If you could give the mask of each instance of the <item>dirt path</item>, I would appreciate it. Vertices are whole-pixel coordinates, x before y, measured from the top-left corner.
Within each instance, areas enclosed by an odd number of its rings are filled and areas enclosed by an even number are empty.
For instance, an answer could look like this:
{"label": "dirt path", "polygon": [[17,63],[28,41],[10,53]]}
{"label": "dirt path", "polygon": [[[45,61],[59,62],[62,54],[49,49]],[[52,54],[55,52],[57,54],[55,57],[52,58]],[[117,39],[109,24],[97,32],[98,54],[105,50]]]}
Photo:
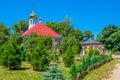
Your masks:
{"label": "dirt path", "polygon": [[116,65],[113,71],[112,72],[111,77],[107,80],[120,80],[120,63],[116,64]]}

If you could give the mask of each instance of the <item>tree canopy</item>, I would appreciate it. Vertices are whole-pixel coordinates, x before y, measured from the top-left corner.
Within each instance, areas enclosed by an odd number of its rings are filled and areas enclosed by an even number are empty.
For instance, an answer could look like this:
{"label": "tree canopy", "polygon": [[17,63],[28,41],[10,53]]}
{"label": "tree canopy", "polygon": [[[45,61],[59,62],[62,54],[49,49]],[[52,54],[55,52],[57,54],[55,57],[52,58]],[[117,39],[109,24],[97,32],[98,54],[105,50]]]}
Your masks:
{"label": "tree canopy", "polygon": [[101,35],[100,33],[97,37],[97,40],[104,44],[106,48],[106,49],[110,50],[114,50],[114,48],[119,44],[116,42],[119,42],[119,38],[116,37],[119,37],[119,32],[120,28],[114,25],[109,25],[103,29]]}
{"label": "tree canopy", "polygon": [[22,33],[25,32],[28,28],[28,22],[23,20],[22,20],[17,23],[13,24],[13,28],[12,26],[14,32],[18,33]]}

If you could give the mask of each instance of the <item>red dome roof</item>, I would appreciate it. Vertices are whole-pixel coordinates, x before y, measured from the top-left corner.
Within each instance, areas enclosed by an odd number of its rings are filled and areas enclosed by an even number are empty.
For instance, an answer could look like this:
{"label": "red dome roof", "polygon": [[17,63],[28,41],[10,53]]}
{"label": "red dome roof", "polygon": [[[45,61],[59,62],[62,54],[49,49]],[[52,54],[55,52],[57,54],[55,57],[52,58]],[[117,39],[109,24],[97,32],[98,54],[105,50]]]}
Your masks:
{"label": "red dome roof", "polygon": [[61,38],[61,36],[53,30],[47,26],[45,25],[41,22],[40,22],[34,26],[26,31],[26,32],[23,33],[22,36],[27,36],[31,34],[32,33],[36,33],[38,35],[48,36]]}

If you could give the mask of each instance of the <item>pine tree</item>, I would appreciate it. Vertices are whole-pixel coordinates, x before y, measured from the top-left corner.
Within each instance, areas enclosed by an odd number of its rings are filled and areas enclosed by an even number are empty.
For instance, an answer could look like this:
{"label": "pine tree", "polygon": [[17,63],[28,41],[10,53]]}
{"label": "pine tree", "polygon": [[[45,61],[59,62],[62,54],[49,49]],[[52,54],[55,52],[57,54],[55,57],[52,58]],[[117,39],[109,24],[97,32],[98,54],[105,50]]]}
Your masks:
{"label": "pine tree", "polygon": [[18,43],[17,39],[18,41],[18,37],[16,35],[12,35],[9,41],[5,44],[4,44],[3,48],[2,61],[2,65],[11,70],[15,70],[20,68],[21,63],[20,52]]}
{"label": "pine tree", "polygon": [[47,73],[43,75],[44,80],[65,80],[65,78],[62,73],[57,64],[55,64],[57,63],[53,64],[48,68]]}

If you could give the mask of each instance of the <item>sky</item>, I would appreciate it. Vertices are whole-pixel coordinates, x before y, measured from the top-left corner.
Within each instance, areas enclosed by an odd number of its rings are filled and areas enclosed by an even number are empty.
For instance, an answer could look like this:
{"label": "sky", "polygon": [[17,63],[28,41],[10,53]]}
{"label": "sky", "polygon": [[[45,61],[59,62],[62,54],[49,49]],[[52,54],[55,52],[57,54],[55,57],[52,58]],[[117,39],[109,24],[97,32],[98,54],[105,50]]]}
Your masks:
{"label": "sky", "polygon": [[1,0],[0,3],[0,22],[4,23],[7,26],[11,28],[14,23],[18,23],[21,20],[29,21],[29,16],[32,11],[32,6],[34,2],[34,5],[35,3],[34,10],[37,15],[38,20],[41,16],[44,24],[45,23],[49,21],[54,22],[59,22],[63,20],[64,20],[65,16],[67,16],[70,18],[74,28],[77,29],[82,30],[80,31],[90,30],[95,36],[102,31],[103,28],[110,24],[114,24],[115,25],[120,26],[120,0]]}

